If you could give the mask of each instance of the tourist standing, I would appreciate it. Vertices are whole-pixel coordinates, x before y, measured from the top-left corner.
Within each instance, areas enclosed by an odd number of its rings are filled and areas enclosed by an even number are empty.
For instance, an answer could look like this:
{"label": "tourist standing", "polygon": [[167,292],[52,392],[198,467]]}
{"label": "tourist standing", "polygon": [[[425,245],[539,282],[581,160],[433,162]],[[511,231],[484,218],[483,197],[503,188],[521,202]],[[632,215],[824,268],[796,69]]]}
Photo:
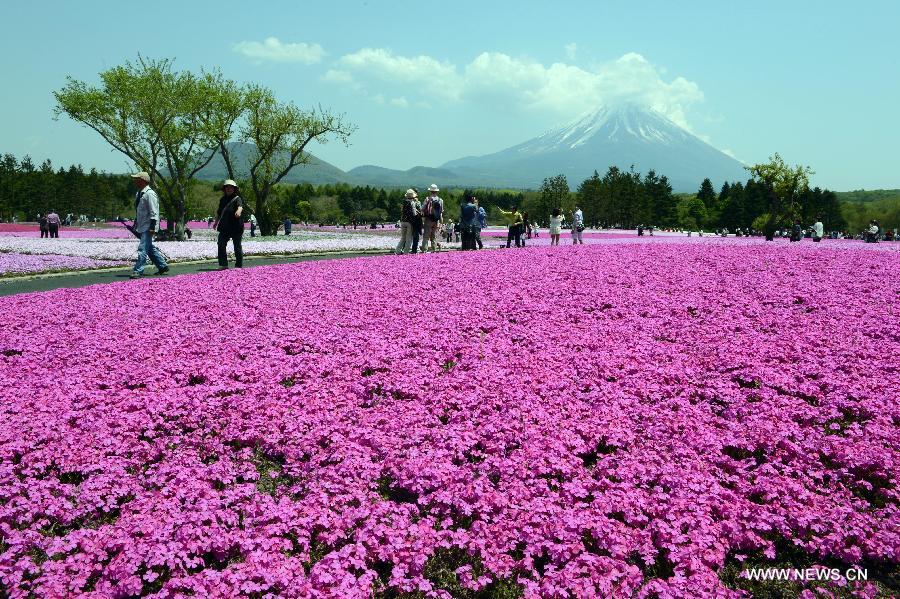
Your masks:
{"label": "tourist standing", "polygon": [[585,227],[584,226],[583,214],[580,208],[580,206],[576,205],[573,213],[571,235],[572,235],[573,245],[579,244],[583,244],[582,235]]}
{"label": "tourist standing", "polygon": [[551,214],[550,221],[549,232],[551,240],[551,246],[558,246],[560,238],[563,218],[560,208],[554,208]]}
{"label": "tourist standing", "polygon": [[422,206],[423,224],[423,229],[421,251],[425,253],[428,242],[431,241],[431,251],[435,252],[440,246],[435,237],[438,232],[440,223],[442,222],[442,215],[444,207],[443,200],[436,194],[440,191],[436,184],[433,184],[428,187],[429,195],[425,200]]}
{"label": "tourist standing", "polygon": [[484,208],[480,206],[478,200],[473,196],[474,203],[477,209],[476,224],[474,231],[474,236],[478,249],[483,249],[483,245],[481,237],[481,231],[485,228],[486,222],[486,212]]}
{"label": "tourist standing", "polygon": [[522,247],[522,242],[521,238],[523,225],[523,218],[521,213],[517,210],[516,206],[513,206],[511,211],[506,211],[498,207],[498,209],[508,222],[508,234],[506,247],[509,248],[513,240],[515,241],[515,247]]}
{"label": "tourist standing", "polygon": [[291,235],[292,227],[292,222],[289,217],[285,217],[283,221],[284,231],[285,236]]}
{"label": "tourist standing", "polygon": [[422,233],[423,225],[422,206],[418,198],[418,192],[416,188],[412,188],[415,194],[411,201],[411,205],[413,209],[412,226],[412,242],[411,253],[413,254],[417,253],[419,245],[419,240]]}
{"label": "tourist standing", "polygon": [[868,228],[865,232],[864,238],[867,243],[878,243],[878,236],[880,229],[879,224],[877,220],[872,220]]}
{"label": "tourist standing", "polygon": [[462,239],[462,250],[475,250],[475,245],[474,231],[477,221],[477,207],[474,202],[474,198],[470,196],[461,208],[460,223],[460,227]]}
{"label": "tourist standing", "polygon": [[821,219],[821,216],[818,216],[816,221],[813,225],[812,229],[813,231],[813,242],[821,242],[824,235],[824,226]]}
{"label": "tourist standing", "polygon": [[242,268],[243,258],[242,244],[243,226],[243,221],[241,217],[243,210],[243,201],[237,190],[237,185],[235,181],[228,179],[223,182],[223,195],[220,199],[216,217],[215,228],[218,232],[218,262],[220,271],[228,268],[227,245],[228,241],[232,240],[235,256],[235,268]]}
{"label": "tourist standing", "polygon": [[59,238],[59,229],[61,222],[59,215],[54,211],[56,210],[51,210],[47,217],[47,221],[49,233],[49,238]]}
{"label": "tourist standing", "polygon": [[789,234],[789,238],[790,242],[797,242],[801,241],[803,233],[802,232],[802,227],[799,219],[794,221]]}
{"label": "tourist standing", "polygon": [[159,200],[157,195],[150,185],[150,177],[147,172],[143,171],[131,175],[132,180],[138,190],[135,197],[135,209],[134,230],[139,236],[139,243],[136,261],[130,277],[134,279],[141,277],[148,257],[157,268],[156,274],[161,275],[169,271],[169,267],[161,253],[153,243],[153,237],[160,219],[159,210]]}
{"label": "tourist standing", "polygon": [[251,214],[249,219],[250,225],[250,233],[251,237],[255,237],[255,233],[258,225],[258,222],[255,216],[255,214]]}
{"label": "tourist standing", "polygon": [[416,196],[416,192],[412,189],[408,189],[405,194],[401,212],[400,231],[400,240],[396,248],[396,254],[403,254],[411,251],[412,237],[412,230],[414,215],[414,208],[413,201]]}
{"label": "tourist standing", "polygon": [[48,221],[46,216],[39,213],[37,216],[41,238],[49,237]]}

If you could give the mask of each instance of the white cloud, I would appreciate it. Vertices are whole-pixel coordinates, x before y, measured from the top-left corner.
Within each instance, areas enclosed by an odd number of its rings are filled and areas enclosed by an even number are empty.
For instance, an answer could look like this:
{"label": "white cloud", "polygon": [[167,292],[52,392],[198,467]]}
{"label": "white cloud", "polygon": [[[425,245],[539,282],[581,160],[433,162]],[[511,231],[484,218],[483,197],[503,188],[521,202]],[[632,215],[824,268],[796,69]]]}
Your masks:
{"label": "white cloud", "polygon": [[[444,103],[473,102],[502,106],[507,110],[541,113],[553,118],[570,119],[581,113],[602,106],[629,102],[651,107],[686,128],[685,110],[691,105],[704,99],[698,85],[680,76],[665,80],[663,69],[636,53],[628,53],[615,60],[596,65],[588,69],[561,62],[545,65],[532,59],[513,57],[504,53],[484,52],[462,67],[424,55],[409,57],[398,56],[388,49],[365,48],[340,58],[333,69],[326,74],[326,80],[353,85],[373,93],[402,92],[404,99],[411,98],[413,105],[419,106],[422,101]],[[573,43],[565,48],[573,54],[578,47]]]}
{"label": "white cloud", "polygon": [[568,59],[573,61],[576,59],[577,51],[577,43],[573,42],[565,45],[565,52]]}
{"label": "white cloud", "polygon": [[318,44],[308,44],[304,42],[296,43],[289,43],[281,42],[277,37],[269,37],[261,42],[255,41],[243,41],[233,44],[233,50],[238,53],[257,62],[296,62],[306,64],[314,64],[320,62],[325,54],[324,49]]}
{"label": "white cloud", "polygon": [[394,55],[390,50],[378,48],[363,48],[357,52],[343,56],[337,62],[341,70],[351,72],[355,75],[366,79],[402,85],[404,90],[409,89],[423,95],[441,98],[447,100],[458,100],[463,86],[454,64],[439,61],[429,56],[403,57]]}
{"label": "white cloud", "polygon": [[409,102],[404,96],[394,98],[390,101],[391,105],[401,108],[406,108],[409,106]]}

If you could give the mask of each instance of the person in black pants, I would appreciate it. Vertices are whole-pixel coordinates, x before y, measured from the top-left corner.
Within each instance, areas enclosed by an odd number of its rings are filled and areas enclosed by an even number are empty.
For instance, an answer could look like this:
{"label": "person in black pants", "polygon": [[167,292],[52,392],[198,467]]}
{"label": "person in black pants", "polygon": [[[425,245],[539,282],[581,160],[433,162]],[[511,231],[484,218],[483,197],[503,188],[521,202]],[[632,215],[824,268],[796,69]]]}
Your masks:
{"label": "person in black pants", "polygon": [[[413,254],[417,253],[420,236],[422,235],[423,225],[422,206],[418,199],[417,195],[412,199],[413,209],[413,218],[411,222],[412,234],[412,244],[411,253]],[[417,194],[417,190],[416,188],[412,188],[415,193]]]}
{"label": "person in black pants", "polygon": [[237,185],[234,181],[229,179],[223,183],[223,195],[220,199],[214,227],[218,232],[218,256],[219,270],[228,269],[227,244],[229,239],[233,242],[235,257],[235,267],[242,268],[243,256],[241,241],[244,227],[241,216],[243,209],[243,202],[237,190]]}
{"label": "person in black pants", "polygon": [[48,222],[47,217],[39,213],[38,216],[38,221],[40,232],[40,237],[42,238],[49,237],[49,233]]}

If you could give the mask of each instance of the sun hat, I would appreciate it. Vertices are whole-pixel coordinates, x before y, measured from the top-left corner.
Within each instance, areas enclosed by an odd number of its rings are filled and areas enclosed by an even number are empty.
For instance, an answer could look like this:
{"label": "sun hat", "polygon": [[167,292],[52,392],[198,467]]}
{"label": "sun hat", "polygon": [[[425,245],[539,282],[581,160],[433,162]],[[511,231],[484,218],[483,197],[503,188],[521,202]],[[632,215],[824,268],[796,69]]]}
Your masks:
{"label": "sun hat", "polygon": [[407,198],[413,198],[417,197],[417,193],[412,189],[408,189],[405,194],[406,199]]}
{"label": "sun hat", "polygon": [[428,190],[431,191],[435,192],[440,191],[437,185],[435,184],[433,184],[429,186]]}
{"label": "sun hat", "polygon": [[229,179],[226,179],[222,185],[223,187],[227,186],[231,186],[236,188],[238,187],[237,183],[233,180]]}
{"label": "sun hat", "polygon": [[131,175],[131,178],[138,179],[140,179],[148,183],[151,181],[150,176],[147,172],[143,171],[141,171]]}

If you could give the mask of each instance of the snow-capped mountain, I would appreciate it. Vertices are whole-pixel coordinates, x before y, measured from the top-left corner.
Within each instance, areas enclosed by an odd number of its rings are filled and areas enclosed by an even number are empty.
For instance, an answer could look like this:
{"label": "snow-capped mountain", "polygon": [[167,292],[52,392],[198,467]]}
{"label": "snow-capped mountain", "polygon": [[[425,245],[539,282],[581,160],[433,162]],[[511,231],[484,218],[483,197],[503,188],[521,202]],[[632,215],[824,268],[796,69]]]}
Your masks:
{"label": "snow-capped mountain", "polygon": [[604,107],[583,116],[574,122],[517,145],[492,154],[449,161],[440,167],[455,172],[460,180],[533,188],[539,186],[543,179],[563,172],[573,188],[596,170],[602,175],[611,164],[627,170],[633,165],[635,170],[645,173],[651,169],[668,177],[675,191],[696,191],[704,178],[709,177],[717,186],[725,181],[744,180],[748,175],[739,162],[708,144],[657,112],[634,105],[626,105],[616,108]]}

